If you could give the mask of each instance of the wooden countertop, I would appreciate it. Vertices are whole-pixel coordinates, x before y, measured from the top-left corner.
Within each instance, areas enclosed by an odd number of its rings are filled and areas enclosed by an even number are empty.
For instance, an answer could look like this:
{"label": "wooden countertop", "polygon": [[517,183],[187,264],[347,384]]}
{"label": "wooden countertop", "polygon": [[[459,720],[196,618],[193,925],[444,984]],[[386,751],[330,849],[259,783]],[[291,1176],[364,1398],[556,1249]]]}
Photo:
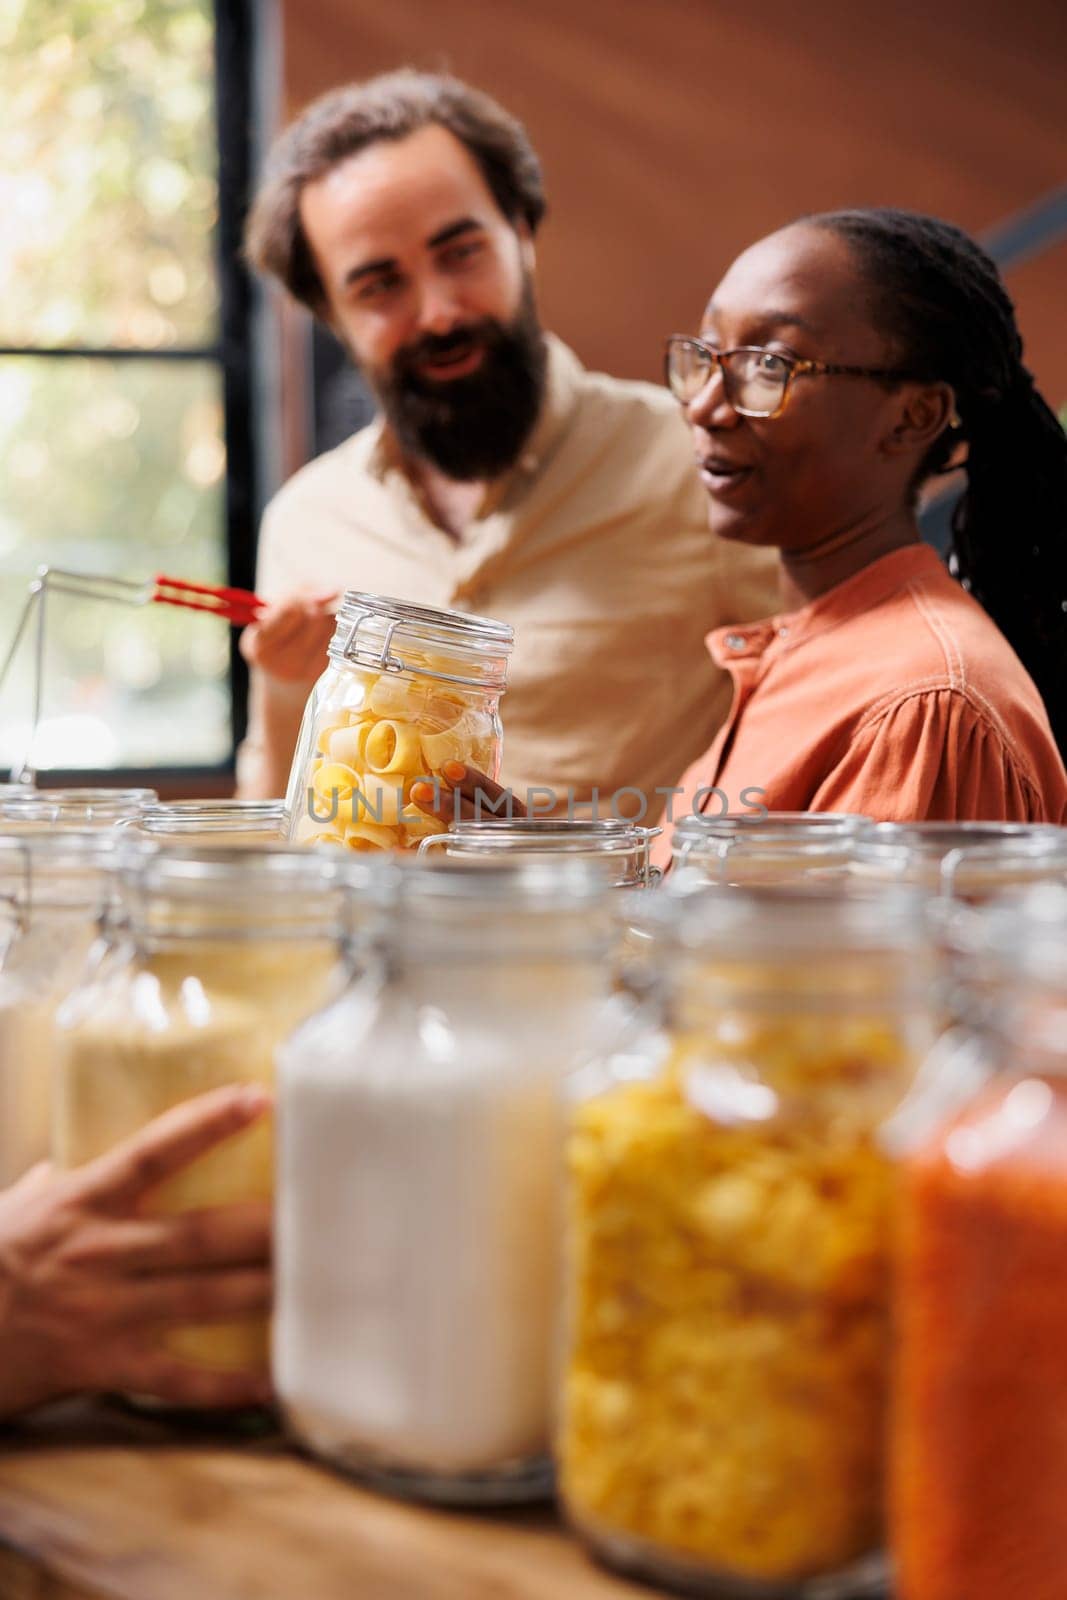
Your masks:
{"label": "wooden countertop", "polygon": [[613,1577],[593,1566],[547,1508],[497,1511],[479,1515],[414,1507],[371,1493],[289,1451],[280,1439],[247,1440],[199,1430],[184,1421],[179,1430],[102,1406],[73,1405],[54,1408],[33,1422],[0,1430],[0,1600],[638,1600],[654,1592]]}

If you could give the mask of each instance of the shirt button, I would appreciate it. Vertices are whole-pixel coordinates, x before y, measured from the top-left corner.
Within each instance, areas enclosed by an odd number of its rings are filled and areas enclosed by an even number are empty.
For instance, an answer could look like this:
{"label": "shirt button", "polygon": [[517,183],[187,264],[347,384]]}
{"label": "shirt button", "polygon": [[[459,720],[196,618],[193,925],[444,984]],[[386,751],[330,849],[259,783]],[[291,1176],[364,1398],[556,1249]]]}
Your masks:
{"label": "shirt button", "polygon": [[784,638],[788,636],[789,630],[788,626],[783,625],[778,628],[778,637]]}
{"label": "shirt button", "polygon": [[747,647],[748,641],[745,635],[738,633],[729,633],[726,637],[726,643],[729,649],[736,652],[742,651]]}

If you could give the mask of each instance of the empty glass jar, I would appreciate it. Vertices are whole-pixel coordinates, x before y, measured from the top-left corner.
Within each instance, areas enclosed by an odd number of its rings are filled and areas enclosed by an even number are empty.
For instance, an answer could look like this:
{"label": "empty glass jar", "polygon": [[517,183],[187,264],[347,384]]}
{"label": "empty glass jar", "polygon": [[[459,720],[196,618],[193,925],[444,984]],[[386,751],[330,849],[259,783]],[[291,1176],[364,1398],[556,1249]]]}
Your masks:
{"label": "empty glass jar", "polygon": [[857,878],[909,884],[948,897],[976,902],[1016,885],[1047,880],[1067,881],[1067,830],[1055,826],[988,822],[880,824],[870,826],[855,843],[852,871]]}
{"label": "empty glass jar", "polygon": [[411,785],[420,779],[434,781],[447,761],[462,762],[495,779],[503,747],[499,710],[514,633],[506,624],[466,614],[432,609],[351,590],[345,595],[329,650],[329,666],[312,691],[299,738],[286,801],[291,840],[303,843],[340,845],[359,852],[412,848],[442,825],[410,803]]}
{"label": "empty glass jar", "polygon": [[580,863],[471,867],[406,864],[373,943],[376,955],[356,961],[348,991],[299,1030],[280,1052],[280,1130],[274,1374],[278,1393],[295,1434],[315,1453],[395,1493],[451,1503],[487,1504],[543,1497],[550,1487],[551,1356],[557,1312],[563,1079],[600,1041],[610,1014],[608,956],[614,937],[603,873]]}
{"label": "empty glass jar", "polygon": [[573,1526],[602,1558],[620,1569],[697,1594],[780,1600],[877,1593],[882,1582],[884,1431],[888,1383],[892,1168],[876,1142],[880,1124],[904,1097],[933,1028],[921,909],[911,896],[857,900],[812,894],[709,889],[684,897],[650,896],[646,912],[662,985],[663,1027],[578,1082],[569,1133],[567,1334],[558,1443],[563,1501]]}

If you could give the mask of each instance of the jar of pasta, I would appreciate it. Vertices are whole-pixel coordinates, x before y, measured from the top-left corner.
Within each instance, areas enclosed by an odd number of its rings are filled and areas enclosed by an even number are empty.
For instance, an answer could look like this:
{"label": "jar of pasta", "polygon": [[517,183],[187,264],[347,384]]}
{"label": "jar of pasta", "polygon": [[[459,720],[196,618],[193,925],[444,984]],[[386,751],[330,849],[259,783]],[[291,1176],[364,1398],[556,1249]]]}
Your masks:
{"label": "jar of pasta", "polygon": [[543,1497],[549,1489],[550,1358],[557,1313],[562,1082],[610,1024],[608,959],[614,935],[604,874],[579,862],[469,867],[411,861],[398,876],[389,916],[378,924],[377,959],[357,962],[347,993],[301,1028],[280,1053],[274,1378],[295,1436],[323,1458],[396,1494],[455,1504],[493,1504]]}
{"label": "jar of pasta", "polygon": [[[332,862],[298,851],[255,847],[139,849],[132,842],[117,872],[122,941],[96,978],[71,993],[57,1015],[54,1151],[60,1165],[76,1166],[106,1151],[168,1108],[211,1088],[238,1081],[273,1083],[275,1046],[325,1000],[336,960],[341,908]],[[167,1214],[271,1196],[273,1136],[264,1122],[226,1142],[168,1181],[155,1193],[151,1209]],[[267,1362],[267,1328],[262,1317],[176,1330],[166,1335],[169,1348],[184,1360],[215,1368],[243,1368]]]}
{"label": "jar of pasta", "polygon": [[467,862],[535,861],[550,858],[585,861],[600,869],[610,885],[622,888],[649,887],[659,879],[659,871],[650,864],[651,843],[662,830],[615,819],[571,820],[560,818],[517,818],[509,820],[461,820],[450,823],[446,832],[424,839],[419,852]]}
{"label": "jar of pasta", "polygon": [[462,762],[496,779],[503,747],[499,707],[514,631],[505,624],[462,613],[436,610],[351,590],[345,595],[329,650],[329,666],[312,691],[299,738],[287,796],[290,838],[296,842],[339,845],[358,851],[410,849],[443,825],[409,802],[411,785],[418,780],[437,781],[446,761]]}
{"label": "jar of pasta", "polygon": [[283,800],[225,800],[194,800],[146,805],[129,826],[133,832],[162,844],[232,846],[286,841],[287,817]]}
{"label": "jar of pasta", "polygon": [[862,879],[910,884],[948,898],[978,902],[1012,886],[1048,880],[1067,881],[1067,830],[1052,825],[985,822],[957,823],[934,822],[911,824],[884,823],[870,826],[856,842],[851,873]]}
{"label": "jar of pasta", "polygon": [[16,785],[17,792],[0,798],[0,825],[5,832],[21,827],[44,827],[107,828],[136,819],[145,807],[156,802],[158,797],[152,789],[65,788],[47,789]]}
{"label": "jar of pasta", "polygon": [[0,911],[4,920],[0,940],[0,1190],[49,1154],[50,1132],[53,1018],[57,1007],[81,978],[100,947],[99,933],[110,890],[107,865],[117,845],[114,834],[63,829],[0,835]]}
{"label": "jar of pasta", "polygon": [[931,1083],[926,1108],[916,1105],[902,1153],[898,1331],[892,1461],[893,1547],[905,1600],[1059,1600],[1067,1584],[1063,1513],[1067,1490],[1064,1418],[1067,1414],[1067,1303],[1063,1291],[1063,1265],[1067,1249],[1067,888],[1044,886],[1020,898],[996,933],[1000,971],[996,1009],[978,1019],[987,1045],[987,1069],[961,1101],[957,1086]]}
{"label": "jar of pasta", "polygon": [[848,873],[854,842],[869,825],[866,819],[855,815],[823,813],[760,813],[713,816],[695,814],[678,820],[672,838],[672,871],[719,884],[776,884],[801,880],[841,878]]}
{"label": "jar of pasta", "polygon": [[882,1580],[884,1431],[889,1355],[889,1260],[893,1170],[877,1144],[878,1126],[905,1095],[932,1028],[922,911],[911,895],[851,899],[816,893],[707,889],[696,894],[650,896],[646,913],[663,987],[663,1027],[577,1083],[567,1147],[567,1327],[558,1444],[563,1499],[569,1519],[595,1552],[619,1569],[698,1594],[781,1599],[880,1592]]}

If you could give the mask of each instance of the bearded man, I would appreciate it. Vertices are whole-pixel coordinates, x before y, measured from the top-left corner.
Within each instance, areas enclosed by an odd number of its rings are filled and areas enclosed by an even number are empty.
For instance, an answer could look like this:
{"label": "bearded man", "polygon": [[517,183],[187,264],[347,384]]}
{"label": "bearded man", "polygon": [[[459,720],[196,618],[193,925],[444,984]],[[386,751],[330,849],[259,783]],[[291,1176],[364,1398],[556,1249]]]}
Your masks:
{"label": "bearded man", "polygon": [[704,647],[710,628],[767,615],[777,602],[767,557],[714,541],[683,420],[666,390],[586,372],[574,354],[539,326],[534,283],[534,237],[546,209],[539,163],[523,127],[489,97],[449,77],[403,71],[332,92],[309,107],[275,145],[247,227],[248,257],[329,326],[344,345],[379,403],[376,421],[299,471],[269,504],[260,535],[256,589],[272,606],[241,639],[252,673],[249,734],[238,757],[239,793],[251,797],[283,793],[306,695],[325,662],[332,598],[348,587],[492,617],[512,624],[517,637],[504,704],[504,779],[517,793],[550,785],[564,804],[636,789],[647,795],[646,821],[663,810],[662,793],[709,743],[728,708],[730,686]]}

